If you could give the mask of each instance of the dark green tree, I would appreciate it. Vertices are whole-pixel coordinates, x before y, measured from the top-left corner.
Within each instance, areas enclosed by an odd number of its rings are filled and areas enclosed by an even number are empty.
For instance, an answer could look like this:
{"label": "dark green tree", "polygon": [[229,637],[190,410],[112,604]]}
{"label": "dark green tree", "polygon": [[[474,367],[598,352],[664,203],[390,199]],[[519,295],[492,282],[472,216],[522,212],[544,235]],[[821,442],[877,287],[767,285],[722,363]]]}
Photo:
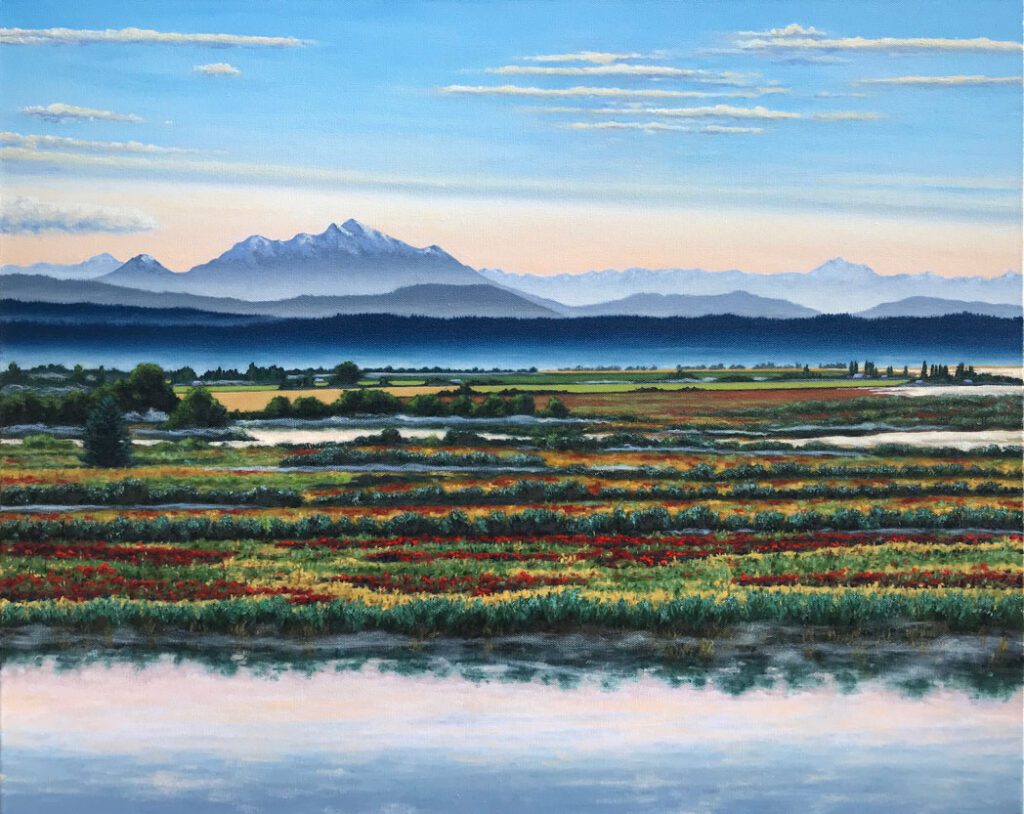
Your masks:
{"label": "dark green tree", "polygon": [[227,409],[213,397],[209,390],[202,388],[194,388],[189,390],[184,399],[179,403],[170,416],[167,425],[173,428],[198,427],[222,427],[227,425],[228,421]]}
{"label": "dark green tree", "polygon": [[101,398],[90,412],[85,425],[85,432],[83,437],[84,451],[82,458],[83,463],[90,467],[109,468],[127,467],[131,465],[131,443],[128,427],[119,404],[112,396],[108,395]]}
{"label": "dark green tree", "polygon": [[546,417],[559,418],[567,418],[570,412],[568,407],[559,399],[554,396],[550,398],[541,414]]}
{"label": "dark green tree", "polygon": [[264,414],[269,418],[284,418],[290,416],[292,412],[292,406],[290,400],[284,396],[274,396],[264,409]]}
{"label": "dark green tree", "polygon": [[362,371],[357,364],[351,361],[344,361],[333,368],[330,380],[332,384],[339,386],[349,386],[357,384],[362,375]]}
{"label": "dark green tree", "polygon": [[144,363],[135,367],[126,379],[117,382],[114,386],[114,393],[123,409],[143,411],[151,408],[165,412],[171,413],[178,404],[179,400],[162,369],[156,364]]}

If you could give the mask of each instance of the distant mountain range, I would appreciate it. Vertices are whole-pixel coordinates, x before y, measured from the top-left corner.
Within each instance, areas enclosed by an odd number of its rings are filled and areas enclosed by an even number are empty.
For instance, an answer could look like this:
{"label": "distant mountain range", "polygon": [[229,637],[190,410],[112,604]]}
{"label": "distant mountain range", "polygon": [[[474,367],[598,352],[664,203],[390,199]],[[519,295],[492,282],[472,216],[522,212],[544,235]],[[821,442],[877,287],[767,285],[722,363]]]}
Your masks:
{"label": "distant mountain range", "polygon": [[0,296],[7,300],[56,304],[85,303],[159,309],[188,309],[207,313],[302,318],[317,318],[337,315],[381,313],[449,318],[474,316],[527,318],[565,316],[561,312],[538,304],[523,296],[487,283],[463,286],[426,284],[408,286],[385,294],[342,296],[323,296],[305,295],[282,300],[252,301],[226,297],[214,297],[182,293],[149,291],[95,280],[61,280],[11,273],[0,282]]}
{"label": "distant mountain range", "polygon": [[41,275],[61,279],[77,279],[82,280],[96,278],[108,274],[123,265],[123,262],[107,253],[102,253],[76,264],[63,265],[48,263],[37,263],[25,266],[9,265],[0,266],[0,275],[14,274],[35,275]]}
{"label": "distant mountain range", "polygon": [[868,266],[850,263],[841,258],[834,258],[807,273],[757,274],[739,271],[710,272],[698,269],[633,269],[547,276],[510,274],[502,271],[484,269],[480,273],[498,284],[574,306],[597,304],[639,293],[717,295],[740,291],[771,298],[783,295],[790,302],[827,313],[858,312],[889,302],[915,297],[936,297],[952,300],[1007,304],[1021,304],[1022,276],[1011,272],[993,278],[975,277],[948,278],[926,272],[921,274],[879,275]]}
{"label": "distant mountain range", "polygon": [[288,240],[272,240],[254,234],[214,259],[183,273],[172,272],[150,255],[141,254],[123,263],[106,253],[73,265],[0,266],[0,297],[21,302],[99,304],[285,318],[379,313],[451,318],[472,316],[528,318],[621,315],[687,317],[727,314],[780,319],[810,317],[820,312],[847,312],[870,318],[889,316],[931,316],[967,312],[998,316],[1021,316],[1021,274],[1008,273],[996,278],[946,278],[931,274],[885,276],[837,257],[810,272],[766,275],[738,271],[712,272],[694,269],[602,271],[544,277],[473,269],[436,246],[417,248],[350,219],[319,234],[299,234]]}
{"label": "distant mountain range", "polygon": [[782,299],[775,299],[758,296],[742,291],[736,291],[725,294],[701,296],[697,295],[675,294],[638,293],[619,300],[567,309],[573,316],[623,315],[665,317],[694,317],[721,314],[732,314],[739,316],[779,318],[794,318],[814,316],[819,312]]}
{"label": "distant mountain range", "polygon": [[1019,304],[1001,304],[976,301],[968,302],[921,296],[908,298],[895,302],[885,303],[859,313],[858,316],[869,318],[879,318],[897,316],[909,316],[928,317],[967,312],[980,315],[1011,318],[1023,316],[1024,308]]}

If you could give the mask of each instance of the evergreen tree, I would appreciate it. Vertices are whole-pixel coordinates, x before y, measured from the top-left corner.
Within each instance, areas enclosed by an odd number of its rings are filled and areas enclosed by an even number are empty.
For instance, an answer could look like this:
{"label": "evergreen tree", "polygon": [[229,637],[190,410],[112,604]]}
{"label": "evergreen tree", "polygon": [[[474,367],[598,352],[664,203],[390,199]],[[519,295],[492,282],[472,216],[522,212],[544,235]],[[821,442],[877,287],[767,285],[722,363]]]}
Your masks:
{"label": "evergreen tree", "polygon": [[107,395],[100,399],[88,415],[83,440],[84,446],[83,463],[90,467],[111,468],[127,467],[131,465],[131,443],[128,428],[118,402],[111,396]]}
{"label": "evergreen tree", "polygon": [[927,379],[929,371],[928,366],[926,360],[922,365],[920,376],[919,378],[923,379]]}

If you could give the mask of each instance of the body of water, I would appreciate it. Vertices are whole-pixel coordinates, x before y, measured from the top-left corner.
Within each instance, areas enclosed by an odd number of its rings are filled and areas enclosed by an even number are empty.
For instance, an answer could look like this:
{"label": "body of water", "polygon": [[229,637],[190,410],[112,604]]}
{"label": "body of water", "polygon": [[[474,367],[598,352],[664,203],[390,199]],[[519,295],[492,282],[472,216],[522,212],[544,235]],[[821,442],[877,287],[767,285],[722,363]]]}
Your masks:
{"label": "body of water", "polygon": [[2,671],[3,809],[7,814],[63,813],[216,812],[729,812],[1019,812],[1022,806],[1020,665],[999,668],[997,640],[963,639],[897,648],[890,645],[731,648],[728,643],[677,642],[657,653],[643,636],[598,642],[580,637],[496,642],[489,647],[436,643],[426,646],[377,635],[259,650],[258,643],[218,640],[207,650],[112,646],[109,639],[90,648],[8,651]]}

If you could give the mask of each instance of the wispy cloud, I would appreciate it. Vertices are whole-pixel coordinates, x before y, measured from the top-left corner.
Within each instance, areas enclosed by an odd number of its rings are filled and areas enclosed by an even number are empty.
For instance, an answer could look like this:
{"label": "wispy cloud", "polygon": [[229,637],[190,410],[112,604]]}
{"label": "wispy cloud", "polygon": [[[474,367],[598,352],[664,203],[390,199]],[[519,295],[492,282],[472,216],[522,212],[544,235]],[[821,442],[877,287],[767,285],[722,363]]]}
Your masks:
{"label": "wispy cloud", "polygon": [[62,123],[74,121],[105,121],[137,123],[145,121],[142,117],[128,113],[122,113],[59,103],[53,103],[45,106],[40,105],[25,107],[20,110],[22,114],[53,123]]}
{"label": "wispy cloud", "polygon": [[763,128],[709,124],[700,126],[685,125],[654,121],[639,122],[601,121],[599,122],[575,122],[567,125],[568,129],[577,130],[634,130],[647,133],[670,132],[693,134],[758,134],[763,133]]}
{"label": "wispy cloud", "polygon": [[0,132],[0,144],[22,147],[34,150],[70,150],[105,153],[172,154],[185,154],[197,151],[181,148],[167,147],[132,141],[95,141],[48,135],[24,134],[8,131]]}
{"label": "wispy cloud", "polygon": [[[1014,190],[981,191],[979,195],[964,195],[959,189],[947,195],[945,185],[910,194],[904,177],[886,176],[878,188],[835,184],[826,192],[811,183],[774,184],[768,189],[747,184],[687,183],[671,179],[659,184],[559,178],[512,178],[508,176],[482,177],[469,176],[429,177],[372,173],[349,169],[208,160],[179,156],[156,156],[32,150],[19,147],[0,147],[0,159],[10,174],[22,167],[39,166],[68,173],[68,177],[79,178],[92,174],[137,180],[150,177],[235,181],[292,187],[307,186],[348,190],[365,188],[392,191],[398,189],[433,196],[466,192],[473,194],[534,197],[547,201],[566,198],[643,199],[705,205],[710,201],[754,203],[758,205],[789,205],[816,209],[826,206],[853,211],[894,211],[905,217],[908,211],[988,218],[1019,222],[1019,194]],[[903,197],[894,205],[894,190]]]}
{"label": "wispy cloud", "polygon": [[855,121],[875,121],[883,119],[883,115],[877,112],[869,111],[835,111],[833,112],[816,113],[809,117],[816,121],[832,122]]}
{"label": "wispy cloud", "polygon": [[641,99],[670,98],[756,98],[764,95],[789,93],[787,88],[773,86],[723,91],[708,91],[653,89],[577,86],[566,88],[544,88],[514,85],[482,86],[449,85],[439,89],[444,93],[459,95],[498,96],[544,98],[566,98],[573,97]]}
{"label": "wispy cloud", "polygon": [[706,83],[746,85],[753,75],[730,72],[715,72],[662,65],[650,65],[631,63],[614,63],[608,64],[581,66],[509,65],[484,69],[488,73],[506,75],[586,76],[628,76],[646,78],[674,78]]}
{"label": "wispy cloud", "polygon": [[213,63],[194,66],[193,71],[208,76],[240,76],[242,71],[229,63],[221,62],[219,63]]}
{"label": "wispy cloud", "polygon": [[904,76],[860,79],[854,83],[860,85],[905,86],[958,87],[1004,85],[1020,86],[1024,81],[1024,77],[1016,76],[953,75],[944,76]]}
{"label": "wispy cloud", "polygon": [[775,36],[746,38],[740,33],[737,45],[741,50],[759,52],[826,51],[912,52],[931,51],[995,52],[1018,53],[1024,49],[1020,42],[994,40],[986,37],[966,38],[907,38],[889,37],[869,38],[863,37]]}
{"label": "wispy cloud", "polygon": [[629,59],[662,59],[667,57],[661,52],[642,53],[632,52],[622,52],[618,53],[593,51],[580,51],[569,53],[527,56],[521,59],[524,61],[548,63],[585,62],[600,64],[607,64]]}
{"label": "wispy cloud", "polygon": [[737,36],[747,38],[772,38],[795,37],[806,37],[815,38],[826,37],[827,33],[812,26],[806,26],[796,23],[791,23],[783,27],[772,28],[764,31],[744,31],[738,32]]}
{"label": "wispy cloud", "polygon": [[0,28],[0,44],[13,45],[79,45],[113,43],[122,44],[156,44],[201,46],[226,48],[231,47],[297,47],[313,42],[288,36],[257,36],[216,33],[190,33],[168,32],[135,28],[97,30],[58,28],[36,29],[11,28]]}
{"label": "wispy cloud", "polygon": [[708,106],[684,107],[658,107],[636,106],[588,108],[584,107],[558,107],[536,108],[536,112],[564,114],[569,113],[583,113],[595,115],[628,116],[647,116],[661,118],[752,120],[772,121],[787,120],[810,120],[828,122],[859,121],[874,121],[884,118],[880,113],[869,111],[834,111],[818,113],[803,113],[773,109],[761,106],[743,107],[725,104]]}
{"label": "wispy cloud", "polygon": [[44,202],[30,197],[16,197],[0,203],[0,234],[38,234],[52,232],[75,233],[130,233],[151,230],[157,225],[154,219],[144,213],[134,210],[128,210],[74,206]]}
{"label": "wispy cloud", "polygon": [[678,118],[714,118],[776,120],[797,119],[802,117],[800,113],[772,109],[761,106],[743,107],[725,104],[708,106],[684,107],[629,107],[613,108],[555,107],[539,109],[543,112],[560,113],[585,113],[603,115],[636,115]]}

